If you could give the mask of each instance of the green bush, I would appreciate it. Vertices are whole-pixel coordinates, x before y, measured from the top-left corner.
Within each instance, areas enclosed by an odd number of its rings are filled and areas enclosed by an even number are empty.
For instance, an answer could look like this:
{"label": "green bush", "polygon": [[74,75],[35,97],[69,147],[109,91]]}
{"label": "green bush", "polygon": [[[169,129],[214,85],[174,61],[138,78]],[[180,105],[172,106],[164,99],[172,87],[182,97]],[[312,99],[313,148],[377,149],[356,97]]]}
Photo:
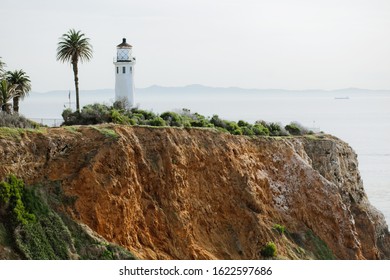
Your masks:
{"label": "green bush", "polygon": [[301,132],[299,128],[293,124],[288,124],[290,125],[286,125],[285,128],[291,135],[301,135]]}
{"label": "green bush", "polygon": [[80,113],[80,117],[82,121],[82,124],[86,125],[104,123],[110,122],[112,121],[109,107],[105,105],[94,103],[96,104],[88,105],[83,107]]}
{"label": "green bush", "polygon": [[122,113],[118,110],[117,109],[113,109],[109,112],[111,113],[111,118],[112,122],[119,124],[135,124],[135,122],[127,116]]}
{"label": "green bush", "polygon": [[273,228],[274,229],[279,232],[279,233],[283,235],[286,231],[286,230],[285,226],[279,224],[275,224]]}
{"label": "green bush", "polygon": [[160,117],[154,117],[154,118],[148,121],[147,124],[153,126],[166,126],[166,122]]}
{"label": "green bush", "polygon": [[130,110],[130,111],[132,115],[137,115],[143,120],[151,120],[157,117],[158,116],[154,113],[149,111],[142,110],[137,108],[134,108]]}
{"label": "green bush", "polygon": [[226,124],[224,120],[220,119],[218,115],[213,115],[211,119],[210,118],[210,123],[214,125],[215,127],[219,127],[222,128],[227,129],[226,126]]}
{"label": "green bush", "polygon": [[64,110],[62,114],[64,121],[63,125],[90,125],[104,123],[112,122],[110,108],[106,105],[96,103],[91,105],[87,105],[82,108],[80,112],[73,112],[69,109]]}
{"label": "green bush", "polygon": [[281,125],[277,123],[269,123],[267,126],[267,127],[269,130],[270,135],[273,136],[281,136],[285,134],[283,129]]}
{"label": "green bush", "polygon": [[224,128],[226,129],[231,133],[235,135],[241,135],[243,134],[241,129],[235,122],[231,121],[224,120],[225,125]]}
{"label": "green bush", "polygon": [[182,117],[178,114],[174,112],[165,112],[160,115],[160,117],[167,123],[165,124],[169,126],[182,127],[183,125],[183,121]]}
{"label": "green bush", "polygon": [[251,126],[243,126],[245,127],[241,127],[242,134],[245,135],[251,136],[255,135],[254,130],[253,132],[253,127]]}
{"label": "green bush", "polygon": [[308,129],[304,127],[300,124],[296,122],[293,122],[285,126],[285,129],[292,135],[298,135],[313,134]]}
{"label": "green bush", "polygon": [[189,120],[191,126],[194,127],[214,127],[214,125],[205,117],[204,116],[197,113],[193,113],[195,114],[192,114],[190,119]]}
{"label": "green bush", "polygon": [[252,129],[255,135],[262,136],[269,136],[270,132],[269,134],[269,129],[265,126],[263,124],[259,123],[260,124],[255,124]]}
{"label": "green bush", "polygon": [[277,251],[275,243],[271,242],[269,242],[262,248],[261,253],[261,255],[266,258],[269,258],[276,257],[277,253]]}
{"label": "green bush", "polygon": [[95,104],[84,106],[79,114],[68,109],[63,111],[62,115],[64,119],[64,125],[83,125],[104,123],[111,122],[119,124],[136,125],[164,126],[183,127],[213,127],[222,132],[227,132],[234,135],[263,136],[276,136],[301,135],[309,133],[306,129],[297,123],[292,123],[284,127],[277,123],[268,123],[264,121],[257,121],[253,125],[241,119],[237,122],[221,119],[218,115],[214,115],[210,118],[197,113],[193,113],[188,109],[183,109],[178,112],[167,111],[159,115],[152,112],[135,108],[129,109],[121,103],[117,102],[110,106],[99,104]]}
{"label": "green bush", "polygon": [[239,120],[237,124],[239,127],[248,127],[251,125],[249,123],[242,120]]}
{"label": "green bush", "polygon": [[27,211],[23,202],[23,195],[25,186],[22,180],[18,179],[14,175],[10,175],[6,180],[0,183],[0,204],[5,205],[7,209],[9,209],[14,223],[20,223],[25,225],[36,220],[35,216]]}

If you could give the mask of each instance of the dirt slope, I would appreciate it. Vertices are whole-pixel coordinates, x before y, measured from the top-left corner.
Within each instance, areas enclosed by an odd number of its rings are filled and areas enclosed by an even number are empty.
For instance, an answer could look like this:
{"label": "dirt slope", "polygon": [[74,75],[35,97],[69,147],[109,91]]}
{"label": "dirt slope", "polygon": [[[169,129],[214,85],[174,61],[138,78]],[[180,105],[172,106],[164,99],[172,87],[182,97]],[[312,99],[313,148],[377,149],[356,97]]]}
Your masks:
{"label": "dirt slope", "polygon": [[[0,179],[11,173],[25,180],[29,185],[58,183],[67,197],[74,201],[73,205],[65,204],[55,210],[67,214],[76,221],[87,226],[110,242],[123,246],[142,259],[262,259],[260,252],[267,242],[272,241],[276,244],[279,258],[298,259],[330,257],[321,255],[327,250],[338,259],[378,259],[390,257],[390,238],[383,215],[369,204],[359,174],[356,154],[347,144],[331,136],[320,136],[285,138],[251,138],[226,134],[204,129],[188,129],[137,127],[107,125],[103,126],[49,129],[39,133],[20,131],[0,135]],[[287,228],[287,233],[282,234],[273,228],[278,224]]]}

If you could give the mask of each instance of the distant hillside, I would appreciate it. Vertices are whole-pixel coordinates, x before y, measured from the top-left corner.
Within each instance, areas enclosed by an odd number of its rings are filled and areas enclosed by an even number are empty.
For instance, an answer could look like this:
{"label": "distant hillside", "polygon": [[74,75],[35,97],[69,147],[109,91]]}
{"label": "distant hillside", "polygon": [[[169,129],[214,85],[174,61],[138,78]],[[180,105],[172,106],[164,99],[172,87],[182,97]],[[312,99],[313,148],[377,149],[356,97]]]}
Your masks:
{"label": "distant hillside", "polygon": [[[329,91],[312,89],[300,91],[296,90],[270,89],[247,89],[235,87],[211,87],[200,85],[190,85],[182,87],[166,87],[154,85],[148,88],[136,88],[136,104],[139,104],[141,108],[157,111],[161,109],[161,101],[166,103],[164,110],[171,110],[175,108],[182,108],[180,104],[190,104],[182,106],[190,106],[193,101],[201,103],[211,99],[218,100],[229,97],[231,100],[239,98],[240,101],[246,101],[256,96],[278,96],[283,99],[285,95],[292,96],[297,95],[304,96],[329,94],[330,98],[350,96],[369,93],[378,94],[390,94],[390,90],[371,90],[352,88]],[[32,118],[52,118],[61,119],[61,114],[64,109],[70,107],[75,109],[75,94],[73,90],[71,92],[71,98],[69,101],[69,90],[56,90],[42,93],[38,92],[31,92],[28,98],[25,98],[21,103],[21,113],[27,117]],[[94,103],[105,103],[112,104],[115,99],[115,93],[114,89],[81,90],[80,95],[80,102],[82,106]],[[214,109],[212,113],[216,113]]]}

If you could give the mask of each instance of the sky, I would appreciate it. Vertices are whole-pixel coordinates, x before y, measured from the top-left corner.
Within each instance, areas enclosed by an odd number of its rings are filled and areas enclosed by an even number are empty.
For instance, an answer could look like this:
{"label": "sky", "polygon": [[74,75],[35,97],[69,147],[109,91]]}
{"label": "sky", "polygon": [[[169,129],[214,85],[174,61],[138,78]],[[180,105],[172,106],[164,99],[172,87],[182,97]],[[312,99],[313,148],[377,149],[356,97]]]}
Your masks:
{"label": "sky", "polygon": [[390,1],[386,0],[173,0],[66,0],[0,0],[0,56],[7,65],[7,70],[24,69],[31,78],[33,91],[44,92],[54,90],[74,90],[73,73],[70,65],[56,61],[56,50],[59,38],[71,28],[82,31],[90,40],[95,54],[92,60],[79,66],[80,88],[86,90],[114,88],[114,70],[113,59],[116,54],[116,46],[125,38],[133,47],[133,55],[137,58],[135,85],[140,88],[154,85],[169,86],[181,86],[196,84],[218,87],[233,87],[268,89],[272,88],[296,90],[307,89],[336,89],[352,87],[372,89],[390,89]]}

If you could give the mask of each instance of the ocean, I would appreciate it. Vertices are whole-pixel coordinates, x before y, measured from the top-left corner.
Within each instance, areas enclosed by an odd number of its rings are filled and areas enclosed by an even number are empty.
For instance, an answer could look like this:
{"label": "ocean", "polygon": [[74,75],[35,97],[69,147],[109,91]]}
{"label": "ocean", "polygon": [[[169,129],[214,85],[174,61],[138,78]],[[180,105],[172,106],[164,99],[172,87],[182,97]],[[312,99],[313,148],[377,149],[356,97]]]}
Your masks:
{"label": "ocean", "polygon": [[[229,89],[225,91],[205,88],[193,89],[173,90],[161,89],[157,87],[152,90],[141,89],[136,92],[136,103],[140,108],[159,113],[185,108],[206,116],[218,115],[222,118],[235,121],[242,120],[253,122],[257,120],[264,120],[268,122],[279,122],[284,125],[294,121],[314,130],[331,134],[347,142],[357,152],[359,163],[359,168],[367,195],[371,203],[384,214],[388,224],[390,220],[390,92],[378,91],[351,90],[331,91],[278,91]],[[21,103],[21,113],[36,120],[43,119],[60,119],[62,110],[68,105],[68,93],[64,91],[41,94],[33,93]],[[113,90],[103,90],[105,91],[80,93],[80,104],[88,104],[98,102],[112,103],[114,96]]]}

